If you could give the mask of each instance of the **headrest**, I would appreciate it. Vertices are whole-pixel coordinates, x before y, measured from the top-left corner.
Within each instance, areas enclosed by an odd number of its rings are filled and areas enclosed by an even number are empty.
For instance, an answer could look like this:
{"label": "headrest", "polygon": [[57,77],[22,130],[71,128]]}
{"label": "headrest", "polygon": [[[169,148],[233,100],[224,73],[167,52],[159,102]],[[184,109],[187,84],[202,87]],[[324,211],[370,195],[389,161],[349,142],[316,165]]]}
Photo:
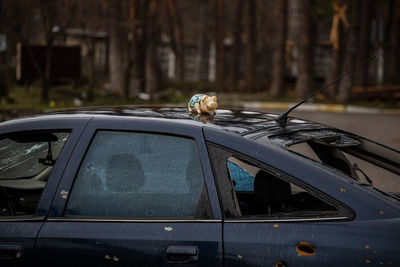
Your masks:
{"label": "headrest", "polygon": [[106,184],[109,191],[120,192],[132,191],[136,191],[144,185],[145,179],[144,172],[140,162],[135,156],[125,153],[121,154],[118,154],[110,158],[107,164],[106,169]]}
{"label": "headrest", "polygon": [[283,204],[290,198],[291,192],[290,184],[282,179],[278,178],[271,174],[261,170],[255,176],[254,188],[255,198],[256,202],[260,205],[273,206],[279,204]]}

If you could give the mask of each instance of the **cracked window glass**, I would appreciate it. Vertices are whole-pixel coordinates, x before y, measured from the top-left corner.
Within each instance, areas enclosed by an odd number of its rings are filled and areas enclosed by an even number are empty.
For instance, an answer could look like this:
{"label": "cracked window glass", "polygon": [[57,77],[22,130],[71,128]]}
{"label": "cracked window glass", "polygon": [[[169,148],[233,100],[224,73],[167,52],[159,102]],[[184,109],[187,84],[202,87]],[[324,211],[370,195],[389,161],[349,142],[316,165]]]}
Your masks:
{"label": "cracked window glass", "polygon": [[172,136],[142,133],[99,131],[96,135],[84,159],[77,176],[64,215],[97,216],[162,217],[174,217],[178,216],[191,217],[209,217],[209,205],[207,193],[203,181],[203,175],[194,140],[186,138]]}
{"label": "cracked window glass", "polygon": [[47,132],[32,132],[30,133],[17,133],[0,138],[0,179],[12,179],[32,177],[40,173],[48,167],[53,165],[54,163],[46,164],[45,160],[49,152],[50,152],[53,158],[49,160],[55,160],[58,156],[70,133],[60,132],[49,133]]}
{"label": "cracked window glass", "polygon": [[58,157],[69,136],[70,132],[60,132],[39,131],[35,132],[21,132],[0,136],[0,216],[14,216],[33,215],[39,202],[41,195]]}

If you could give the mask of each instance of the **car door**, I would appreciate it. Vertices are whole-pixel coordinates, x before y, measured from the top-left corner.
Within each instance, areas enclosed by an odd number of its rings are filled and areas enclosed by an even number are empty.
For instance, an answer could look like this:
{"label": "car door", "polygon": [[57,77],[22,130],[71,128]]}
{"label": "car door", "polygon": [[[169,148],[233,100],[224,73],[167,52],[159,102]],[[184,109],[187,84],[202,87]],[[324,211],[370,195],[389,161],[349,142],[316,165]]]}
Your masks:
{"label": "car door", "polygon": [[222,264],[222,226],[218,200],[205,144],[202,135],[201,128],[182,124],[152,120],[109,117],[111,118],[95,118],[88,126],[76,149],[64,174],[54,204],[54,209],[40,232],[37,244],[36,265],[41,266],[103,266],[115,264],[122,266],[160,266],[173,264],[218,266]]}
{"label": "car door", "polygon": [[[385,206],[385,212],[376,209],[375,196],[371,196],[367,191],[359,192],[355,185],[345,179],[339,179],[334,173],[310,166],[306,161],[279,148],[255,143],[230,134],[222,133],[212,129],[205,129],[205,136],[208,141],[208,147],[216,178],[224,215],[223,239],[224,243],[224,263],[229,266],[249,265],[250,266],[356,266],[366,264],[377,265],[398,263],[399,259],[396,251],[398,236],[393,225],[398,225],[398,212],[385,217],[392,205],[388,202],[380,203],[379,207]],[[387,222],[387,231],[379,226]]]}
{"label": "car door", "polygon": [[[214,167],[217,177],[226,217],[224,221],[224,249],[225,263],[231,266],[246,264],[253,266],[307,266],[324,263],[329,265],[331,257],[319,256],[331,252],[327,243],[336,244],[336,238],[344,237],[349,233],[340,231],[351,217],[351,213],[338,203],[328,197],[314,191],[305,185],[293,181],[278,171],[234,151],[210,145],[209,148],[214,161]],[[336,246],[335,253],[346,254],[345,246]],[[340,222],[335,224],[335,220]]]}
{"label": "car door", "polygon": [[42,121],[41,120],[12,123],[4,123],[0,128],[0,252],[0,266],[31,266],[33,262],[34,249],[38,234],[49,211],[50,205],[62,173],[73,148],[88,120],[74,121],[66,119]]}

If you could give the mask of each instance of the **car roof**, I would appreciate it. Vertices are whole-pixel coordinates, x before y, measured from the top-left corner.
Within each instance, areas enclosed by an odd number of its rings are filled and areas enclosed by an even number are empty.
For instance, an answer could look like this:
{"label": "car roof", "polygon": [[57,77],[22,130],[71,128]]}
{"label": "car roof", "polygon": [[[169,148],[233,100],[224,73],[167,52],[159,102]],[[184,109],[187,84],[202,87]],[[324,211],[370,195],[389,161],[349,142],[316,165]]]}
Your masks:
{"label": "car roof", "polygon": [[332,129],[331,127],[301,119],[290,117],[284,128],[274,120],[278,115],[256,111],[231,109],[218,109],[214,115],[189,113],[187,108],[179,107],[153,107],[131,106],[120,106],[118,107],[103,107],[85,108],[73,110],[67,110],[51,112],[13,120],[6,122],[7,124],[15,122],[43,119],[54,119],[63,118],[70,116],[77,118],[116,116],[129,120],[131,118],[149,118],[162,120],[177,121],[201,127],[209,127],[226,131],[237,134],[249,139],[257,139],[259,135],[266,136],[284,134],[305,130],[311,130]]}

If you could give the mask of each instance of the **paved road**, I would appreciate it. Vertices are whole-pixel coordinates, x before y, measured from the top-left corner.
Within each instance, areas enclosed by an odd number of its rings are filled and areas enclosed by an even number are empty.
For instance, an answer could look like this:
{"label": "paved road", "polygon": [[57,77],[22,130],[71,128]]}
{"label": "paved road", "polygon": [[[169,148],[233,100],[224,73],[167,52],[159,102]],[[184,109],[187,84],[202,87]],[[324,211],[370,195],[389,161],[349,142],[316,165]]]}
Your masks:
{"label": "paved road", "polygon": [[[400,150],[400,115],[372,114],[348,113],[320,112],[295,111],[289,115],[336,127],[348,131],[352,132],[386,145]],[[279,114],[283,111],[275,111],[269,110],[266,112],[270,112]]]}

